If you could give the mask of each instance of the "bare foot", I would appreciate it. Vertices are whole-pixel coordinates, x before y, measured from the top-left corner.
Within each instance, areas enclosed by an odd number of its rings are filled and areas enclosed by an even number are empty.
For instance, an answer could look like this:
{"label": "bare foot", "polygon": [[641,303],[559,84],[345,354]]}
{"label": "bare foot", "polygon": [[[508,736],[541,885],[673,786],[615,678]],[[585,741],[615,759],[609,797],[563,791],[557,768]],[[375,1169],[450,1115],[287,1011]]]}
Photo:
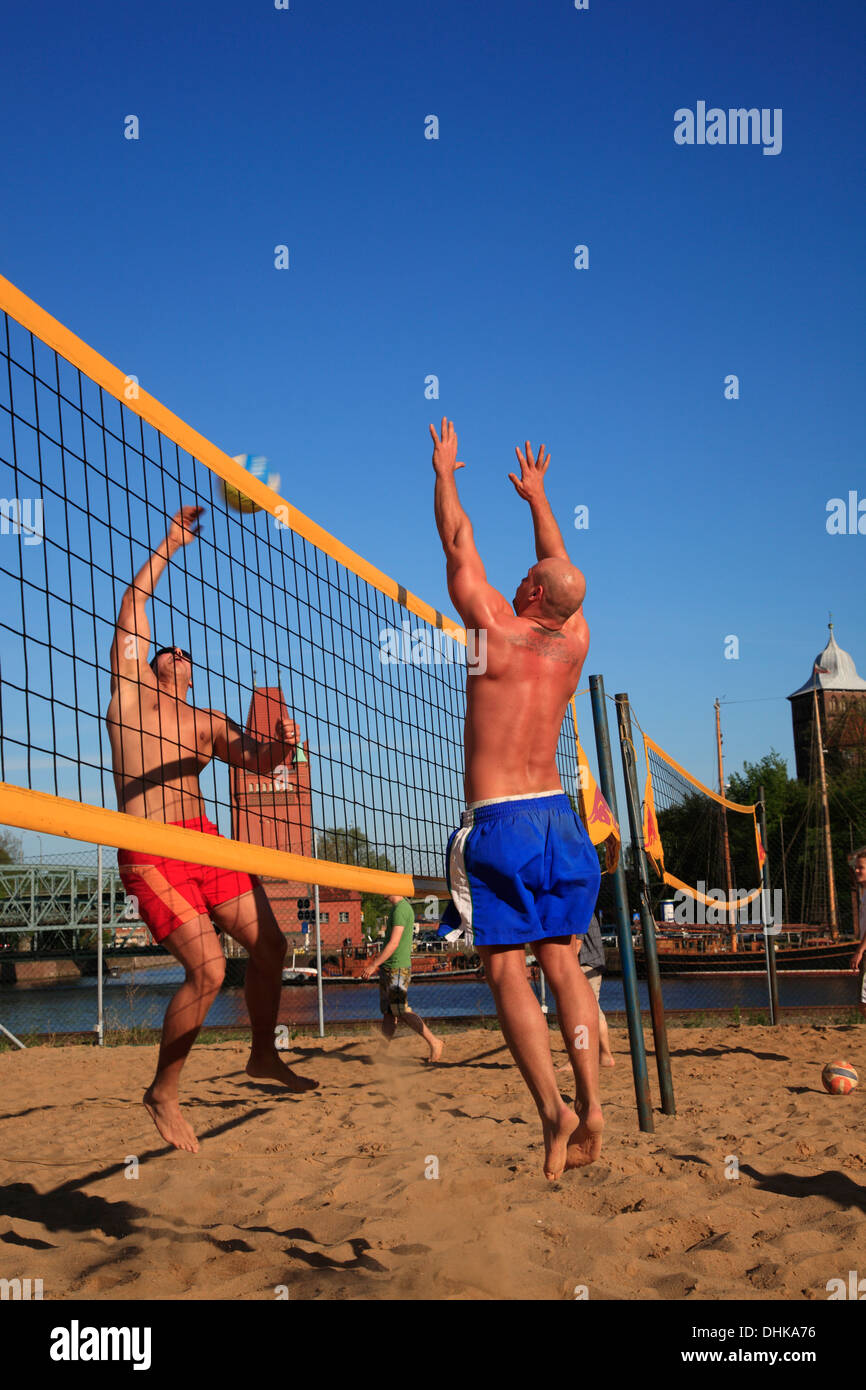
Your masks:
{"label": "bare foot", "polygon": [[440,1060],[444,1047],[444,1039],[440,1038],[435,1038],[431,1048],[430,1056],[427,1060],[429,1064],[435,1064]]}
{"label": "bare foot", "polygon": [[193,1130],[181,1113],[178,1100],[157,1099],[154,1095],[152,1086],[144,1094],[143,1103],[163,1139],[175,1148],[194,1153],[199,1151],[199,1145]]}
{"label": "bare foot", "polygon": [[273,1054],[260,1059],[251,1057],[245,1069],[247,1075],[254,1079],[270,1080],[281,1084],[292,1093],[302,1093],[317,1088],[319,1083],[313,1079],[301,1077],[291,1070],[277,1055]]}
{"label": "bare foot", "polygon": [[580,1116],[579,1120],[568,1141],[566,1169],[579,1168],[593,1162],[600,1156],[604,1123],[600,1106],[588,1107]]}
{"label": "bare foot", "polygon": [[570,1137],[577,1129],[580,1123],[578,1116],[563,1103],[557,1121],[553,1124],[543,1121],[545,1152],[544,1172],[549,1181],[553,1181],[559,1178],[567,1167],[568,1145]]}

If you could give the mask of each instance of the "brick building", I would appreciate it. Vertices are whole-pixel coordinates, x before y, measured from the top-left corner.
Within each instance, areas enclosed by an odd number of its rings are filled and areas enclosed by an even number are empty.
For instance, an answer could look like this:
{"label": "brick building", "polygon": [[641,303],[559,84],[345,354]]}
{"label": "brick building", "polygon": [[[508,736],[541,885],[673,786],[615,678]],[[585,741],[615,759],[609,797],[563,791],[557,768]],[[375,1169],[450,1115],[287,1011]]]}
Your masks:
{"label": "brick building", "polygon": [[791,702],[797,778],[810,781],[815,775],[813,761],[816,757],[815,722],[815,691],[828,776],[838,775],[846,770],[866,770],[866,681],[858,675],[853,658],[836,644],[831,621],[829,642],[815,659],[809,678],[799,689],[787,697]]}
{"label": "brick building", "polygon": [[[354,946],[362,941],[362,915],[361,894],[350,890],[323,888],[319,889],[319,916],[323,951],[329,954],[340,950],[347,938]],[[291,944],[300,948],[303,944],[301,934],[303,925],[310,925],[309,948],[315,949],[314,923],[304,924],[298,921],[297,898],[308,897],[313,904],[313,885],[301,885],[295,881],[263,879],[263,883],[280,929],[292,938]]]}
{"label": "brick building", "polygon": [[[295,751],[294,760],[265,775],[233,767],[231,774],[232,835],[239,840],[305,856],[313,857],[312,794],[308,742],[302,743]],[[362,941],[361,894],[351,890],[320,888],[320,921],[323,951],[337,951],[347,938],[355,945]],[[280,687],[254,687],[246,725],[247,732],[262,742],[273,738],[277,721],[290,722],[292,717]],[[297,917],[297,898],[313,897],[313,885],[300,881],[264,878],[262,882],[281,929],[302,944],[301,925]],[[312,948],[315,939],[312,930],[308,939]]]}

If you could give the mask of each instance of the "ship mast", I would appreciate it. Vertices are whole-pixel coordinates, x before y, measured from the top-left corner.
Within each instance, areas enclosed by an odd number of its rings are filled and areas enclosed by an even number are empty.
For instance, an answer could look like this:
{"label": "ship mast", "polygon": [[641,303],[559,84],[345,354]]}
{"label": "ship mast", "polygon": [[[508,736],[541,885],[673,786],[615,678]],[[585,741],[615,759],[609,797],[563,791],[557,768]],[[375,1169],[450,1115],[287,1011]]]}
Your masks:
{"label": "ship mast", "polygon": [[824,753],[818,701],[818,675],[826,673],[825,668],[819,668],[816,661],[813,668],[813,699],[815,726],[815,737],[817,741],[818,762],[824,826],[824,842],[828,888],[828,904],[831,936],[834,940],[838,935],[838,923],[833,866],[830,820]]}
{"label": "ship mast", "polygon": [[[726,815],[726,809],[723,804],[720,808],[723,839],[728,909],[729,913],[732,900],[733,880],[729,839]],[[722,740],[720,717],[720,702],[718,697],[715,701],[718,760],[719,788],[720,796],[725,797],[725,791],[723,767]],[[729,922],[733,929],[734,923],[730,923],[730,914]]]}

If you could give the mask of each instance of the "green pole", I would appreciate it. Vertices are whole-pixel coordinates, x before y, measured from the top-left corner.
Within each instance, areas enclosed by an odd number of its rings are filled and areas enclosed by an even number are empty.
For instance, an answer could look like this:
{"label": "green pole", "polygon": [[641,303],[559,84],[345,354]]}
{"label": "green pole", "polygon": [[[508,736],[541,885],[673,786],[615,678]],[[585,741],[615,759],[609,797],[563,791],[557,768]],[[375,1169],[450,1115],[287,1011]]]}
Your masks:
{"label": "green pole", "polygon": [[640,900],[639,904],[653,1032],[663,1113],[671,1115],[676,1114],[656,941],[655,925],[650,907],[649,883],[639,811],[640,803],[631,728],[630,708],[627,694],[621,693],[615,696],[622,756],[626,797],[631,837],[638,875]]}
{"label": "green pole", "polygon": [[[613,877],[617,916],[617,925],[635,1093],[640,1129],[646,1132],[654,1132],[644,1037],[642,1024],[626,882],[621,851]],[[614,817],[619,822],[603,680],[602,676],[590,676],[590,687],[601,790]]]}

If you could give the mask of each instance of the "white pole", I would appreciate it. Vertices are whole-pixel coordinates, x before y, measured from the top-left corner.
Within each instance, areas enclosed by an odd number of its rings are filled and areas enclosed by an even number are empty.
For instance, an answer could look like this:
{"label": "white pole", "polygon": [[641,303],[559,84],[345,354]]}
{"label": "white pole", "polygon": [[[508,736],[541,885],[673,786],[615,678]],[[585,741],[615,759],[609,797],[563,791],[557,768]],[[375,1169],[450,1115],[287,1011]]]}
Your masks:
{"label": "white pole", "polygon": [[97,851],[97,968],[97,1034],[98,1046],[104,1046],[103,999],[103,847],[98,844]]}
{"label": "white pole", "polygon": [[324,1037],[323,981],[322,976],[322,953],[319,906],[319,885],[315,884],[314,890],[315,927],[316,933],[317,975],[318,1011],[319,1036]]}
{"label": "white pole", "polygon": [[[324,1018],[321,939],[319,901],[319,887],[317,883],[314,887],[314,906],[317,966],[317,993],[319,1037],[324,1037]],[[313,833],[313,841],[312,845],[313,857],[318,857],[315,833]]]}

